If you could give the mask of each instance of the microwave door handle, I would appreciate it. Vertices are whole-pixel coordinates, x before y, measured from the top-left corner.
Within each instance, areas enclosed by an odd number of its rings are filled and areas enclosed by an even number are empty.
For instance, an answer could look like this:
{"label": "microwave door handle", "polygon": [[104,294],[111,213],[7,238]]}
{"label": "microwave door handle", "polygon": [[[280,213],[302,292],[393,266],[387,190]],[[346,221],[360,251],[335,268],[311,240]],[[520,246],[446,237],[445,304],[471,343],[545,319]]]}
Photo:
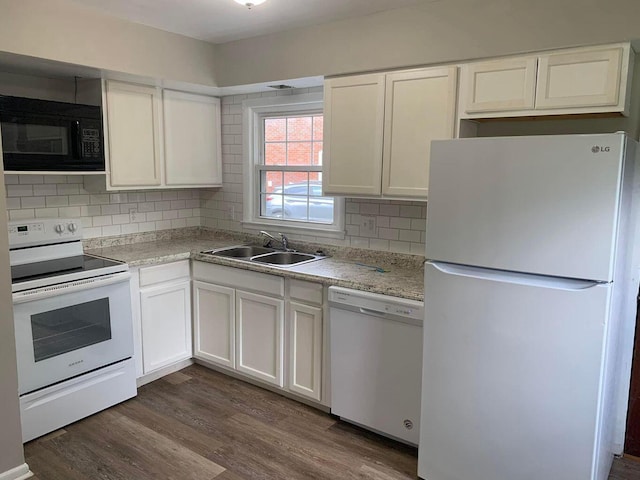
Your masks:
{"label": "microwave door handle", "polygon": [[73,153],[73,157],[76,159],[82,159],[82,148],[81,129],[80,122],[75,120],[73,128],[73,137],[72,139],[74,152]]}

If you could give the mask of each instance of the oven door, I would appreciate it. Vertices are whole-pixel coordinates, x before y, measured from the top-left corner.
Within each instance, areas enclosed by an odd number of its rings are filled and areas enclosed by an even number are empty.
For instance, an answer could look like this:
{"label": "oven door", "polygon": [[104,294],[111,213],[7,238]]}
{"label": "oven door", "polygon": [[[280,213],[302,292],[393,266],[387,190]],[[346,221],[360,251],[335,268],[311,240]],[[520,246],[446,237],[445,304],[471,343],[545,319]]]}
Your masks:
{"label": "oven door", "polygon": [[120,361],[133,356],[132,319],[129,281],[130,273],[124,272],[111,275],[46,287],[13,294],[19,390],[22,395],[90,371]]}

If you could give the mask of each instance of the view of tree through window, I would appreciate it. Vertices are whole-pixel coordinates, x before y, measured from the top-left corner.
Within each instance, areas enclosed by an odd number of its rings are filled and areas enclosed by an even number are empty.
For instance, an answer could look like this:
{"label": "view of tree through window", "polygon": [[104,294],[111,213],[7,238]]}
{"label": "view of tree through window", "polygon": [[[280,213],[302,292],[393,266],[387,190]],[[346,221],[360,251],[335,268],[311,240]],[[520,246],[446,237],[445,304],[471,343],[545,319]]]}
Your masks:
{"label": "view of tree through window", "polygon": [[309,114],[292,116],[271,116],[263,118],[262,132],[262,163],[260,167],[260,211],[262,217],[283,219],[301,222],[326,223],[334,223],[334,199],[322,196],[321,174],[322,162],[323,118],[322,114]]}

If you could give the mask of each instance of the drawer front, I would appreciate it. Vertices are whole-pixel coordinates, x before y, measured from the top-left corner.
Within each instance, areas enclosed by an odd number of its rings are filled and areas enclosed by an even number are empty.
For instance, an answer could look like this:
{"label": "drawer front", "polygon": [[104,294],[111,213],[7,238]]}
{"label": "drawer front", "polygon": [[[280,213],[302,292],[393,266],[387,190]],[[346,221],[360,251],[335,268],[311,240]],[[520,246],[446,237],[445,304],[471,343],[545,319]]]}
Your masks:
{"label": "drawer front", "polygon": [[189,278],[190,274],[189,264],[189,260],[184,260],[180,261],[148,267],[142,267],[139,271],[141,287],[183,278]]}
{"label": "drawer front", "polygon": [[322,284],[294,279],[288,279],[289,298],[317,305],[322,305],[323,299],[323,288]]}
{"label": "drawer front", "polygon": [[281,297],[284,297],[284,278],[273,275],[244,270],[243,269],[213,264],[205,262],[194,262],[193,269],[193,273],[194,279],[219,285],[223,285],[244,290],[254,291],[263,294]]}

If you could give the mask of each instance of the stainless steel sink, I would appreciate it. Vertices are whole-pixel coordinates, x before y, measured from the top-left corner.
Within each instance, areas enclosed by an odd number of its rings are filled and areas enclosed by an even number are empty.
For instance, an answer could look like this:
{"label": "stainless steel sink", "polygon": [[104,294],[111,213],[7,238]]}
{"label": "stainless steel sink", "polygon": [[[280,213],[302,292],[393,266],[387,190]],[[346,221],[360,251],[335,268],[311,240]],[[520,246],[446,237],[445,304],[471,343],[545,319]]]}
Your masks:
{"label": "stainless steel sink", "polygon": [[270,253],[251,258],[252,262],[281,266],[295,265],[316,260],[325,257],[310,254],[295,252],[289,252],[277,251],[279,252]]}
{"label": "stainless steel sink", "polygon": [[298,252],[288,251],[283,251],[272,248],[250,245],[235,246],[217,249],[202,252],[202,253],[215,256],[231,258],[238,260],[284,268],[290,266],[302,264],[325,258],[327,258],[323,255],[316,255]]}
{"label": "stainless steel sink", "polygon": [[207,253],[216,256],[235,258],[243,258],[248,259],[257,255],[262,255],[267,253],[276,252],[276,250],[272,248],[248,245],[243,245],[241,246],[237,246],[219,249],[206,252]]}

